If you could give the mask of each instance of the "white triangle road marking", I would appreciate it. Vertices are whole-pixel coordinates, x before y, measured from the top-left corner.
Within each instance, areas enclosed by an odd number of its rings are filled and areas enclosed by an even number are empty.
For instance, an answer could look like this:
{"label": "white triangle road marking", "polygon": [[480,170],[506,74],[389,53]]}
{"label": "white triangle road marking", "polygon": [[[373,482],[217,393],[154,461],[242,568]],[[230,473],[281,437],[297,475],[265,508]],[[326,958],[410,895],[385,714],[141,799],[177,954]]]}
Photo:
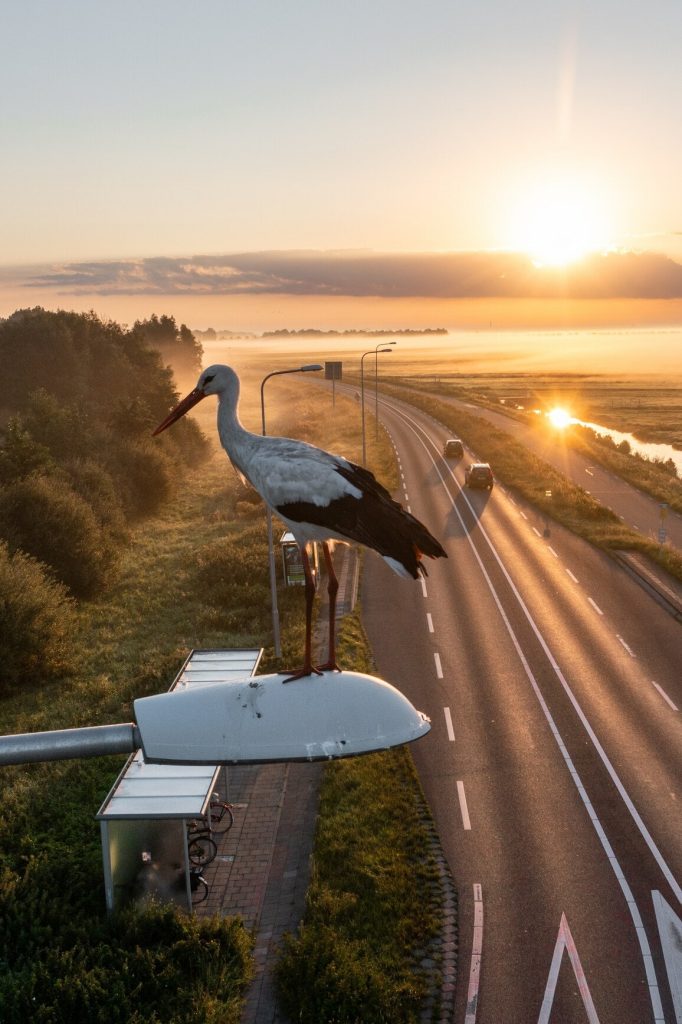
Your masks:
{"label": "white triangle road marking", "polygon": [[564,950],[567,950],[583,1003],[586,1011],[589,1024],[599,1024],[599,1019],[589,989],[586,978],[565,914],[562,912],[560,924],[551,964],[543,1001],[538,1019],[538,1024],[549,1024],[550,1016]]}
{"label": "white triangle road marking", "polygon": [[678,915],[670,906],[658,890],[653,890],[652,896],[665,964],[671,991],[675,1015],[676,1024],[682,1024],[682,921]]}

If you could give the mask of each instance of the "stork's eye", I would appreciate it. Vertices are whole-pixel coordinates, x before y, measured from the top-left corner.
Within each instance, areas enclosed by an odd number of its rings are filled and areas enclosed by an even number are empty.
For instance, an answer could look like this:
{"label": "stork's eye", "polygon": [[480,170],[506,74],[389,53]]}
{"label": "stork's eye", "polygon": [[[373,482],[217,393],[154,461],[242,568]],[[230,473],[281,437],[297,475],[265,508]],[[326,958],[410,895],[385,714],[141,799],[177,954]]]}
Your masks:
{"label": "stork's eye", "polygon": [[204,378],[204,383],[205,385],[209,383],[214,379],[214,375],[210,375]]}

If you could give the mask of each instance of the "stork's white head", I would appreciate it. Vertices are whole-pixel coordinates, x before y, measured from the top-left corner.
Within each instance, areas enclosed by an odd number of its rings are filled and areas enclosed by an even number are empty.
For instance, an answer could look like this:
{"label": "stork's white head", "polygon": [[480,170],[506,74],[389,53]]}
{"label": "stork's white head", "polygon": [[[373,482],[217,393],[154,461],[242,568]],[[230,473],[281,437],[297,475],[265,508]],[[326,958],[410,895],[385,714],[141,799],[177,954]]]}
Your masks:
{"label": "stork's white head", "polygon": [[200,376],[196,387],[177,405],[154,431],[152,436],[156,436],[167,428],[188,412],[191,408],[208,395],[225,395],[230,403],[235,407],[239,396],[239,378],[233,369],[225,365],[215,364],[205,369]]}

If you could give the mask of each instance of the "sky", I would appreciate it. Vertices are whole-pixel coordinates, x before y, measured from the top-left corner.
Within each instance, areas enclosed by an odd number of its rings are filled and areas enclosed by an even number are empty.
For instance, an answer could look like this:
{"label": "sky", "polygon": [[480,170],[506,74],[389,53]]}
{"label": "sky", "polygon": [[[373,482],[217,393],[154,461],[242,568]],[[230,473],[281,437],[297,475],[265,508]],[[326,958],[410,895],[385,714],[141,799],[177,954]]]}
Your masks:
{"label": "sky", "polygon": [[91,309],[129,321],[153,311],[175,313],[195,327],[270,327],[280,315],[298,323],[342,326],[357,315],[405,319],[405,299],[414,300],[409,318],[451,316],[488,298],[506,302],[566,299],[584,305],[607,303],[614,319],[682,323],[682,74],[680,62],[682,7],[677,0],[601,0],[597,2],[411,0],[203,0],[199,5],[166,0],[120,0],[114,5],[81,0],[7,0],[3,7],[3,55],[0,64],[0,317],[26,305]]}

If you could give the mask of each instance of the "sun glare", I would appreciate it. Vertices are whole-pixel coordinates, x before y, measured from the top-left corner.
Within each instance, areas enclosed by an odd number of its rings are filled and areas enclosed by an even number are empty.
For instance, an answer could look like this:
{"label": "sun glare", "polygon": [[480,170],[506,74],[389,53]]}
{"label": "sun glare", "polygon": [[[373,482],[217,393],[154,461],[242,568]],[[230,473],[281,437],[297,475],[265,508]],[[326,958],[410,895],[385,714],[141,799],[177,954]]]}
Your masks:
{"label": "sun glare", "polygon": [[557,180],[534,189],[519,206],[515,218],[514,232],[515,246],[528,253],[539,266],[562,266],[577,261],[590,252],[604,247],[605,225],[595,197],[576,181]]}
{"label": "sun glare", "polygon": [[565,429],[573,420],[572,415],[564,409],[556,407],[546,414],[553,426],[558,429]]}

